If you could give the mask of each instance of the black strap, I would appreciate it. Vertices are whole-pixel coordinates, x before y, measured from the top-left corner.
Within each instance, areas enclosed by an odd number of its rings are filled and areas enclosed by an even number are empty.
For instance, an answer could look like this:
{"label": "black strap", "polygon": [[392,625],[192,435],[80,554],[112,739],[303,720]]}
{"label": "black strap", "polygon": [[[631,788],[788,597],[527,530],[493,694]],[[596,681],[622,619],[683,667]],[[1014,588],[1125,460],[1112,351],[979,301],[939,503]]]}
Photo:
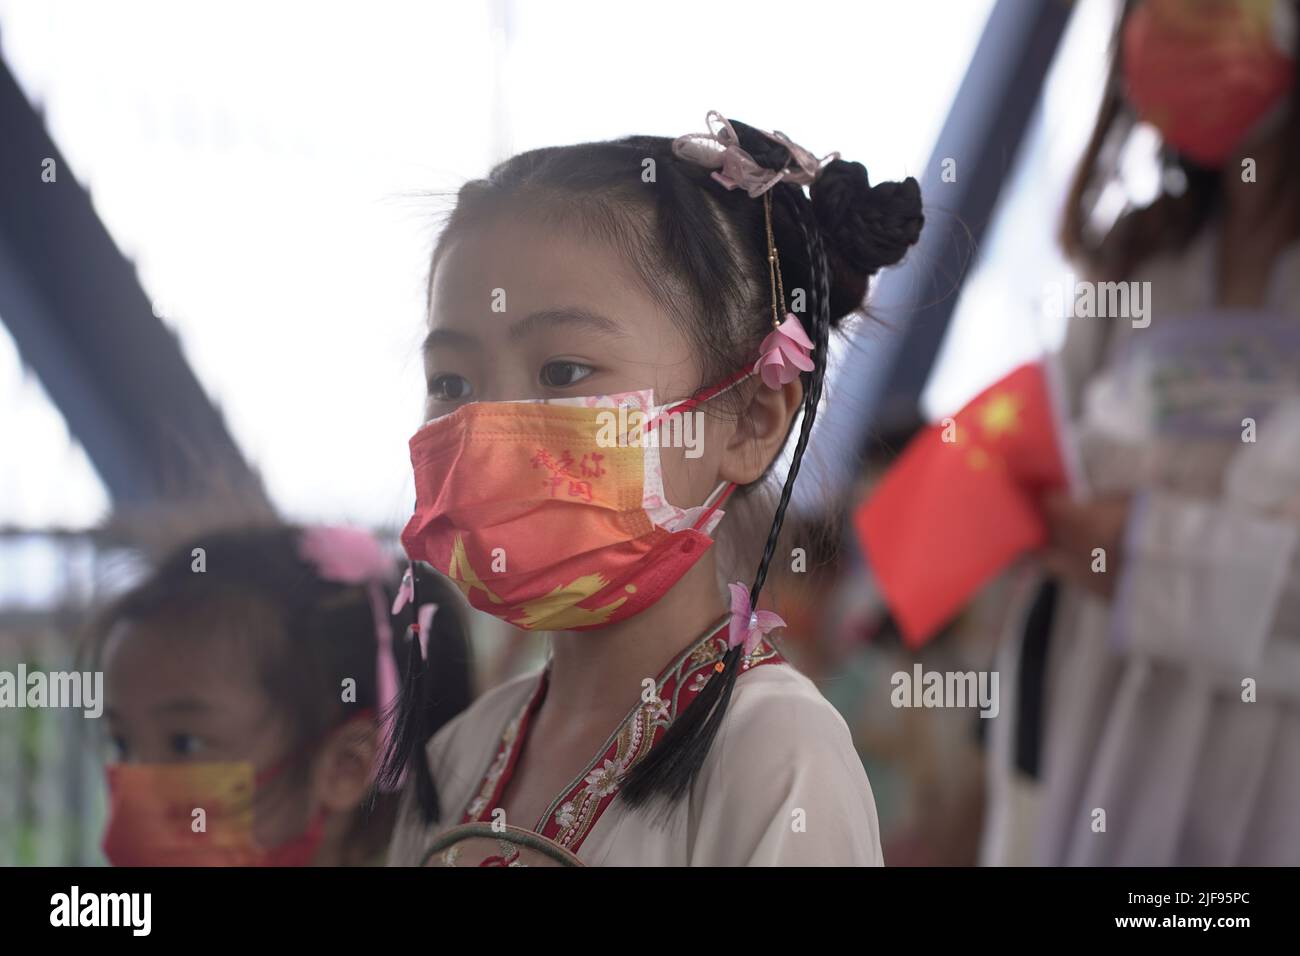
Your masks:
{"label": "black strap", "polygon": [[1035,780],[1040,776],[1041,748],[1045,710],[1046,671],[1049,643],[1059,595],[1059,583],[1050,577],[1039,586],[1026,617],[1021,643],[1017,688],[1017,707],[1015,731],[1015,768]]}

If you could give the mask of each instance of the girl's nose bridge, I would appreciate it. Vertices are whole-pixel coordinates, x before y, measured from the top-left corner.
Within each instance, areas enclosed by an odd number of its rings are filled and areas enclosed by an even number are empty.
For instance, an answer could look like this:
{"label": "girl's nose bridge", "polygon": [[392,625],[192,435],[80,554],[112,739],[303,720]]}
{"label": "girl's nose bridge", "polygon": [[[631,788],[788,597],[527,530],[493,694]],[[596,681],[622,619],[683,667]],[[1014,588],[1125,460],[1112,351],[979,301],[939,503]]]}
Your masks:
{"label": "girl's nose bridge", "polygon": [[522,356],[513,353],[508,344],[502,342],[496,352],[489,352],[488,360],[484,364],[484,379],[474,398],[478,401],[491,402],[514,401],[545,397],[536,373],[528,369]]}

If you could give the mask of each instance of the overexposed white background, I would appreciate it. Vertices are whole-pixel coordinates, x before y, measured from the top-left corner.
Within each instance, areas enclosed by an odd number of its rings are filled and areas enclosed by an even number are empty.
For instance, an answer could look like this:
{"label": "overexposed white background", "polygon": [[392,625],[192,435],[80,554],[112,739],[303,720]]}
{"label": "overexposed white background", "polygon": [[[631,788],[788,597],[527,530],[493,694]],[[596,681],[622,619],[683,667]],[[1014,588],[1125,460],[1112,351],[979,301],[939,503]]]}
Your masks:
{"label": "overexposed white background", "polygon": [[[702,129],[709,108],[784,132],[819,154],[834,150],[866,164],[874,179],[921,175],[993,0],[887,0],[721,3],[675,0],[646,4],[587,0],[347,3],[0,0],[0,51],[44,116],[59,147],[118,245],[137,267],[142,284],[280,508],[291,518],[400,527],[413,501],[405,442],[420,420],[422,285],[443,202],[436,200],[511,153],[534,147],[637,133],[672,135]],[[958,404],[1014,362],[1044,272],[1053,270],[1051,236],[1065,181],[1093,121],[1109,28],[1111,0],[1086,0],[1054,72],[1030,141],[1035,171],[1020,170],[959,311],[925,402],[932,411]],[[80,527],[95,523],[110,506],[102,485],[0,325],[0,525]]]}

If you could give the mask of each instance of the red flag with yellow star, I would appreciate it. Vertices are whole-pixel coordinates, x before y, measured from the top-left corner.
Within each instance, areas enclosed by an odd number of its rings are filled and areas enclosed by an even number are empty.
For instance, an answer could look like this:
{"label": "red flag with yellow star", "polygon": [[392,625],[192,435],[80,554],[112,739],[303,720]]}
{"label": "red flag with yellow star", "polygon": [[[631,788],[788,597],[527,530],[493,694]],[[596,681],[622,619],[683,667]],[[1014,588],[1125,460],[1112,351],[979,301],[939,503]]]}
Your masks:
{"label": "red flag with yellow star", "polygon": [[1023,365],[981,393],[953,417],[930,426],[915,437],[855,514],[855,527],[878,583],[908,645],[916,648],[935,635],[980,587],[1024,552],[1043,546],[1048,533],[1037,503],[1044,492],[1067,487],[1067,471],[1059,448],[1053,410],[1042,365]]}

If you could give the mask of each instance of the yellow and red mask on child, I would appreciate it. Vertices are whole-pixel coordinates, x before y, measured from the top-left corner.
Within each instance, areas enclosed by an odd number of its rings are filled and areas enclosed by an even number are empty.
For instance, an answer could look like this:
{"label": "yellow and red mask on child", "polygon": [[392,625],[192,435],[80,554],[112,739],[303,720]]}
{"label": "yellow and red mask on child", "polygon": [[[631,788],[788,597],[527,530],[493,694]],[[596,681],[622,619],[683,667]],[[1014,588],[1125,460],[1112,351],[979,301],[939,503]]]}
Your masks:
{"label": "yellow and red mask on child", "polygon": [[112,866],[309,866],[324,837],[325,813],[317,811],[301,834],[275,847],[263,847],[254,836],[254,794],[279,768],[257,775],[249,762],[175,763],[171,764],[113,764],[106,768],[109,797],[109,817],[101,848]]}
{"label": "yellow and red mask on child", "polygon": [[719,508],[734,486],[724,483],[700,506],[681,508],[669,502],[664,493],[659,448],[688,433],[677,416],[726,390],[750,373],[746,370],[695,398],[669,406],[655,407],[652,390],[571,399],[472,403],[426,424],[409,440],[418,503],[401,537],[409,558],[430,563],[460,587],[471,605],[527,630],[580,630],[605,626],[635,615],[654,603],[694,565],[713,543],[710,535],[724,514]]}

